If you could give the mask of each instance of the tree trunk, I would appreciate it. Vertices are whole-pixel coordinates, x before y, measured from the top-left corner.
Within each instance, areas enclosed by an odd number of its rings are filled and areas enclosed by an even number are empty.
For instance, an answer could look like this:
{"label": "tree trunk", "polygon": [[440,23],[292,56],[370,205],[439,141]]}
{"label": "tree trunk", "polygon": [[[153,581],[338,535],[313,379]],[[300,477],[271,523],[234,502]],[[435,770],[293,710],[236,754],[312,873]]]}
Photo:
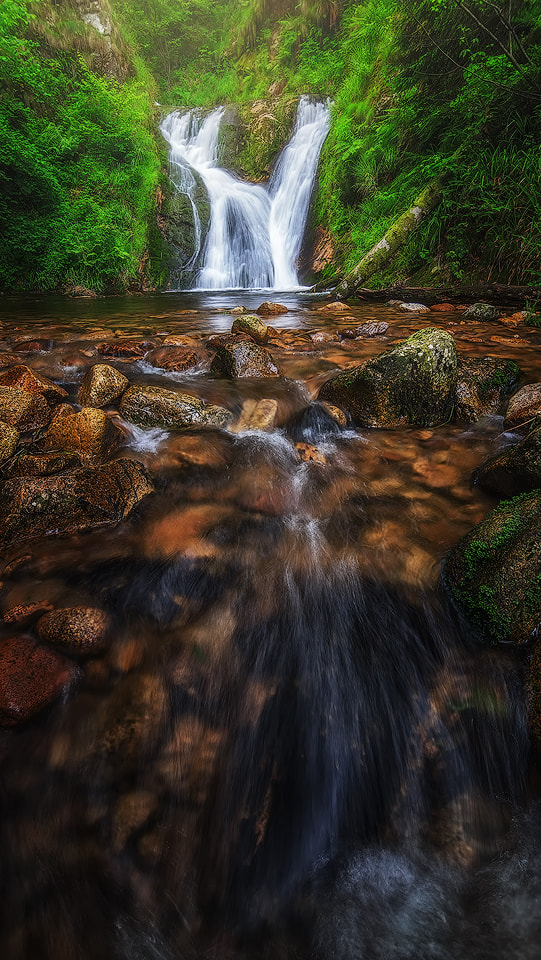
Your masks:
{"label": "tree trunk", "polygon": [[433,287],[418,287],[396,286],[376,289],[362,288],[357,289],[356,294],[361,300],[370,300],[383,302],[390,299],[396,299],[413,302],[420,302],[430,305],[443,302],[460,303],[475,301],[493,301],[511,306],[524,307],[528,301],[541,305],[541,285],[519,286],[495,284],[468,286],[461,285]]}
{"label": "tree trunk", "polygon": [[350,297],[363,282],[383,267],[386,262],[401,248],[407,239],[425,215],[431,211],[439,203],[442,193],[442,179],[438,179],[426,186],[416,199],[411,207],[396,220],[383,237],[362,259],[357,265],[337,286],[335,292],[337,296],[343,299]]}

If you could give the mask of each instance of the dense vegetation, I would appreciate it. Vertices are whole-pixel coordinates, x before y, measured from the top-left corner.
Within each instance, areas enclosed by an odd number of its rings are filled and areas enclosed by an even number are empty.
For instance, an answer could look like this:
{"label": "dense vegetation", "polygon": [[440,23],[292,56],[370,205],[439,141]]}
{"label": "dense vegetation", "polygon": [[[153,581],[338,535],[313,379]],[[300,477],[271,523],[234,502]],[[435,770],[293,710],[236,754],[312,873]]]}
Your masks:
{"label": "dense vegetation", "polygon": [[271,99],[273,109],[304,91],[333,98],[333,126],[324,148],[314,220],[336,251],[328,274],[346,272],[374,244],[428,183],[441,179],[443,198],[385,272],[372,278],[373,285],[408,278],[414,282],[469,281],[541,282],[539,250],[541,245],[541,0],[408,0],[189,0],[110,0],[115,22],[110,41],[75,16],[85,0],[4,0],[0,6],[0,125],[1,215],[8,235],[0,275],[1,285],[51,288],[64,281],[102,287],[134,283],[146,258],[156,265],[158,235],[152,225],[160,181],[159,137],[152,137],[154,102],[187,106]]}

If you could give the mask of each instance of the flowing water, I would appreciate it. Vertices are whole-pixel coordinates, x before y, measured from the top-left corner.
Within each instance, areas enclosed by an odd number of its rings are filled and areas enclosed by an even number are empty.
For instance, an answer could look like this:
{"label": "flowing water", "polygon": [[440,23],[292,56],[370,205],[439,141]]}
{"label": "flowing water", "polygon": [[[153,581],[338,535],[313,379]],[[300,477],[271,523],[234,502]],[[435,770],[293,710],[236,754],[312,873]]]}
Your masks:
{"label": "flowing water", "polygon": [[301,97],[292,138],[280,156],[267,187],[240,180],[218,165],[218,138],[224,110],[220,107],[204,118],[195,110],[182,115],[175,111],[165,118],[160,129],[170,145],[171,175],[176,188],[190,198],[193,214],[195,239],[193,255],[182,268],[188,272],[196,263],[201,248],[201,221],[194,199],[196,185],[193,170],[200,176],[207,190],[211,206],[210,224],[203,251],[203,265],[198,274],[195,286],[200,289],[254,288],[295,289],[299,286],[297,267],[320,150],[329,129],[329,105]]}
{"label": "flowing water", "polygon": [[[2,868],[0,956],[9,960],[460,960],[534,960],[539,954],[540,827],[518,662],[511,651],[483,650],[437,593],[439,565],[447,550],[494,506],[469,480],[476,465],[509,439],[498,416],[477,425],[398,431],[342,430],[312,399],[329,373],[380,352],[427,322],[382,307],[354,305],[347,319],[325,316],[316,297],[290,293],[279,296],[290,312],[276,319],[271,350],[284,376],[278,379],[231,382],[210,374],[208,359],[186,373],[173,374],[141,360],[111,360],[133,381],[157,383],[223,404],[237,415],[248,400],[275,399],[278,411],[275,429],[126,430],[125,454],[143,460],[153,475],[157,491],[118,527],[13,546],[3,552],[2,612],[33,601],[100,606],[114,624],[110,650],[83,663],[71,694],[24,726],[0,732]],[[63,384],[73,399],[100,340],[188,338],[200,347],[231,326],[230,309],[242,303],[252,310],[262,297],[246,292],[74,301],[0,298],[0,349]],[[518,335],[499,324],[461,324],[458,312],[437,318],[455,337],[462,356],[506,355],[518,360],[528,381],[541,379],[540,332],[522,326]],[[387,320],[388,335],[375,341],[321,338],[366,320]]]}

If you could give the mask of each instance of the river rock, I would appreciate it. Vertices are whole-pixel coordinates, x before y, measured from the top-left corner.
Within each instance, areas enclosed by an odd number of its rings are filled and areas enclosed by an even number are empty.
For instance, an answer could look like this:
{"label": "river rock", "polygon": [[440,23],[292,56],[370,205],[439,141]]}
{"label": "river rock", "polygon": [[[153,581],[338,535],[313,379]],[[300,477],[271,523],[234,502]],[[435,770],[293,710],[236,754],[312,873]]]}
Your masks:
{"label": "river rock", "polygon": [[239,418],[233,430],[238,433],[248,430],[258,430],[267,431],[272,429],[275,423],[278,407],[277,401],[273,399],[262,399],[258,401],[254,398],[249,398],[244,401]]}
{"label": "river rock", "polygon": [[382,336],[388,331],[389,324],[385,322],[371,322],[358,326],[355,330],[355,338],[360,338]]}
{"label": "river rock", "polygon": [[50,611],[40,618],[36,626],[36,630],[40,640],[46,642],[72,656],[83,657],[94,655],[100,653],[107,648],[110,630],[110,620],[106,613],[98,608],[79,606]]}
{"label": "river rock", "polygon": [[501,316],[501,310],[490,304],[479,302],[468,307],[463,314],[463,319],[467,320],[469,319],[486,322],[490,322],[499,319]]}
{"label": "river rock", "polygon": [[220,426],[231,420],[231,414],[225,408],[215,405],[205,405],[198,397],[150,385],[133,385],[124,393],[120,406],[121,415],[127,420],[144,427],[158,426],[170,429],[176,429],[195,424]]}
{"label": "river rock", "polygon": [[445,588],[476,629],[480,637],[491,643],[507,642],[524,643],[534,637],[541,623],[541,553],[539,549],[541,534],[541,490],[535,490],[502,503],[457,543],[445,561],[441,578]]}
{"label": "river rock", "polygon": [[529,428],[533,419],[541,412],[541,383],[532,383],[524,386],[510,399],[505,416],[504,427],[505,431],[511,431],[526,432]]}
{"label": "river rock", "polygon": [[421,303],[411,302],[400,302],[399,307],[402,310],[406,312],[426,313],[430,312],[430,308],[426,305]]}
{"label": "river rock", "polygon": [[16,428],[21,432],[27,431],[44,427],[49,423],[51,416],[51,410],[44,396],[36,393],[30,393],[17,387],[4,386],[0,385],[0,420]]}
{"label": "river rock", "polygon": [[501,497],[510,497],[523,492],[531,491],[541,486],[541,423],[535,420],[529,433],[515,445],[496,457],[491,458],[479,467],[474,476],[475,482],[484,490],[493,495]]}
{"label": "river rock", "polygon": [[129,380],[119,371],[107,364],[98,364],[93,365],[84,375],[78,394],[79,403],[84,407],[100,408],[115,402],[129,386]]}
{"label": "river rock", "polygon": [[61,535],[117,523],[127,516],[136,505],[154,489],[143,464],[133,460],[121,459],[94,468],[89,467],[46,478],[24,478],[8,480],[0,486],[0,533],[6,546],[22,540],[29,540],[49,535]]}
{"label": "river rock", "polygon": [[66,470],[75,469],[82,465],[82,459],[80,454],[76,452],[70,453],[30,453],[24,450],[10,463],[3,466],[3,479],[9,479],[17,477],[31,477],[50,476]]}
{"label": "river rock", "polygon": [[363,426],[389,428],[414,425],[421,426],[433,426],[448,421],[452,411],[457,377],[457,357],[455,341],[448,332],[435,328],[426,328],[413,334],[397,346],[365,363],[332,377],[320,390],[318,399],[327,401],[346,410],[356,422]]}
{"label": "river rock", "polygon": [[220,345],[212,362],[211,368],[212,372],[224,374],[232,379],[274,377],[279,376],[279,372],[269,351],[265,348],[247,340],[242,341],[227,342]]}
{"label": "river rock", "polygon": [[96,349],[99,354],[104,357],[135,360],[143,358],[148,352],[154,349],[157,345],[155,341],[143,340],[126,340],[121,339],[112,341],[105,341],[96,345]]}
{"label": "river rock", "polygon": [[347,304],[342,301],[333,301],[333,302],[325,304],[317,308],[317,312],[328,314],[347,314],[351,313],[351,308]]}
{"label": "river rock", "polygon": [[232,334],[248,334],[256,343],[263,344],[267,341],[268,335],[268,327],[258,316],[250,314],[241,314],[234,319],[231,329]]}
{"label": "river rock", "polygon": [[287,307],[281,304],[274,302],[267,302],[260,303],[260,306],[255,310],[256,314],[263,316],[275,316],[284,314],[289,312]]}
{"label": "river rock", "polygon": [[17,364],[6,371],[0,374],[0,385],[5,386],[16,387],[33,394],[41,394],[50,402],[60,401],[68,398],[68,392],[46,377],[34,371],[29,367],[23,364]]}
{"label": "river rock", "polygon": [[196,366],[199,360],[197,353],[193,350],[172,346],[162,346],[156,348],[148,353],[145,358],[145,362],[149,363],[152,366],[172,372],[180,372],[187,370]]}
{"label": "river rock", "polygon": [[43,451],[59,451],[79,454],[84,460],[102,460],[109,456],[123,444],[124,436],[121,430],[101,409],[90,407],[83,407],[81,411],[68,414],[63,409],[52,421],[47,432],[38,443]]}
{"label": "river rock", "polygon": [[11,457],[15,450],[19,441],[20,435],[18,430],[14,427],[4,422],[0,421],[0,463]]}
{"label": "river rock", "polygon": [[28,636],[15,636],[1,642],[0,648],[0,725],[5,726],[14,726],[25,722],[56,700],[71,685],[78,674],[77,666],[50,649],[38,645]]}
{"label": "river rock", "polygon": [[520,380],[521,370],[513,360],[485,357],[483,358],[460,358],[458,364],[458,375],[456,389],[456,401],[454,419],[460,422],[472,423],[478,420],[481,416],[498,413],[504,400],[512,391]]}

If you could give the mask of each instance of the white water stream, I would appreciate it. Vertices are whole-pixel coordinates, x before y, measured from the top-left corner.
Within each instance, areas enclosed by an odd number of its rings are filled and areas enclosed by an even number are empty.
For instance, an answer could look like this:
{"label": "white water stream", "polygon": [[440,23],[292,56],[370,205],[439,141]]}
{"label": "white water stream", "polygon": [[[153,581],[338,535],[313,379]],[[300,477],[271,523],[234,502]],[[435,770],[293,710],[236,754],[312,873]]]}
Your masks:
{"label": "white water stream", "polygon": [[203,253],[203,263],[195,285],[197,289],[266,288],[287,290],[299,288],[297,268],[320,151],[329,129],[330,110],[328,103],[317,103],[303,96],[300,101],[293,135],[280,157],[267,187],[243,181],[217,166],[219,129],[224,110],[220,107],[203,119],[194,110],[182,115],[175,111],[164,119],[161,129],[170,146],[170,160],[174,181],[178,190],[188,196],[192,204],[195,229],[195,248],[189,266],[197,261],[201,244],[201,223],[193,197],[195,179],[192,170],[196,171],[204,182],[211,204],[211,217]]}

